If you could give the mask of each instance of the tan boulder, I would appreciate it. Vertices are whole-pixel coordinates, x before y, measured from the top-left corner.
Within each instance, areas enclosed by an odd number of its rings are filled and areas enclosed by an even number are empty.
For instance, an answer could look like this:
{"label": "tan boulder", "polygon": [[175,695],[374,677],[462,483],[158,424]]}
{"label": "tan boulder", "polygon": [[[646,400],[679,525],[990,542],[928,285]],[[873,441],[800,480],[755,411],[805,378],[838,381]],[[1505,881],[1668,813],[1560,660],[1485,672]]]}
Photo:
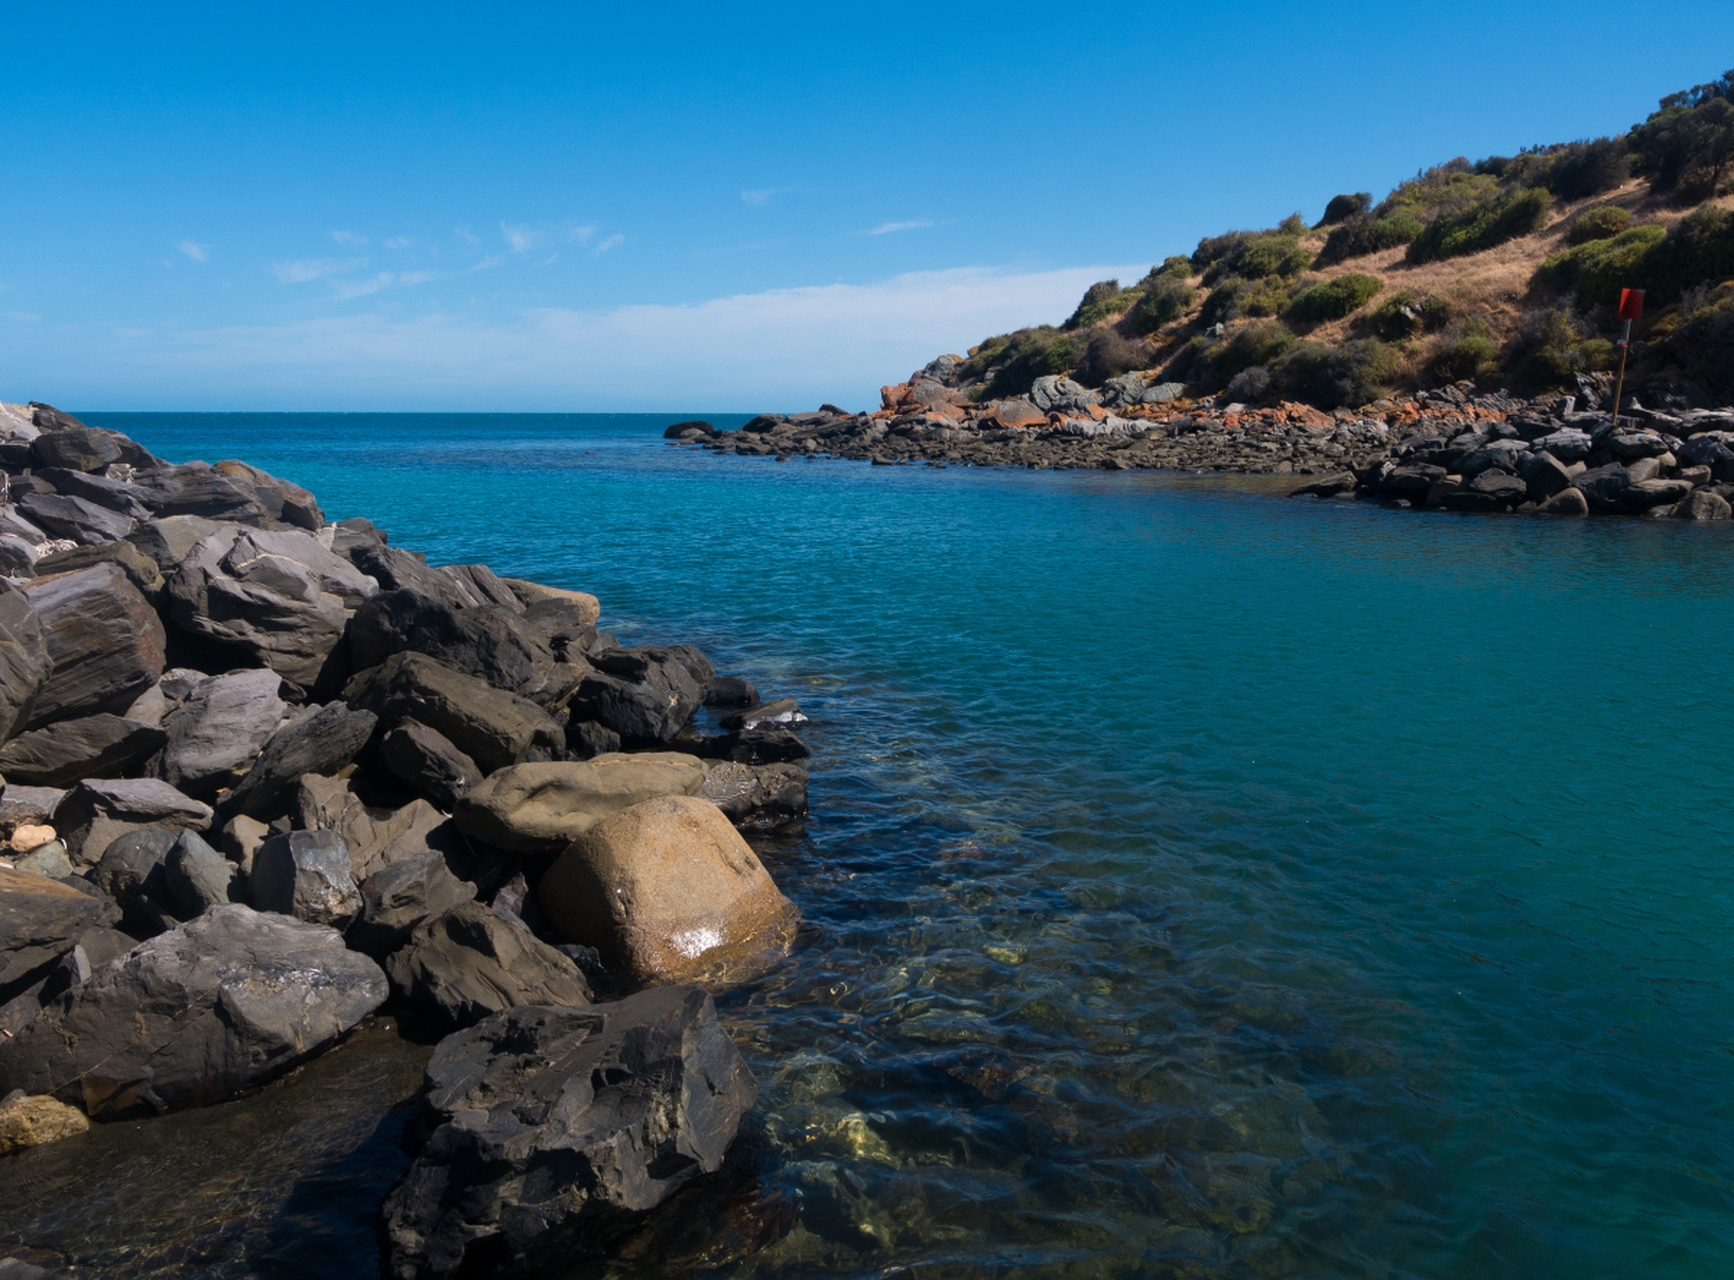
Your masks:
{"label": "tan boulder", "polygon": [[675,794],[637,804],[595,824],[568,847],[545,876],[537,892],[546,919],[565,940],[596,948],[606,965],[639,981],[726,981],[744,978],[786,949],[793,937],[797,914],[748,845],[714,804],[696,797]]}
{"label": "tan boulder", "polygon": [[592,594],[557,588],[525,580],[502,579],[526,608],[544,600],[559,600],[569,602],[577,606],[581,612],[584,626],[596,626],[600,616],[600,607],[598,598]]}
{"label": "tan boulder", "polygon": [[454,817],[459,828],[470,837],[504,851],[523,853],[558,853],[597,822],[656,796],[695,795],[706,779],[706,763],[682,752],[633,754],[609,753],[584,761],[526,763],[500,769],[468,792],[459,802]]}
{"label": "tan boulder", "polygon": [[29,853],[57,839],[54,827],[45,825],[24,824],[16,828],[8,843],[11,850],[20,855]]}
{"label": "tan boulder", "polygon": [[0,1155],[70,1137],[87,1131],[91,1124],[81,1111],[46,1095],[20,1097],[0,1108]]}

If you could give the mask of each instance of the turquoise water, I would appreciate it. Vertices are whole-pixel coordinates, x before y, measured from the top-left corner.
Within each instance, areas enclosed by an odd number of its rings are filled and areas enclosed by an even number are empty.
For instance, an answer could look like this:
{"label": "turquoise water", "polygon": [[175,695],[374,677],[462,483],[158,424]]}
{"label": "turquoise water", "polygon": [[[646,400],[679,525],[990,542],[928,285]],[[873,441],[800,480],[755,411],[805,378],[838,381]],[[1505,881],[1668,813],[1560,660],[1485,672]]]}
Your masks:
{"label": "turquoise water", "polygon": [[[659,442],[666,416],[93,415],[171,459],[240,457],[313,488],[333,518],[362,513],[432,560],[484,560],[502,573],[595,591],[623,640],[692,639],[768,693],[796,695],[812,716],[814,816],[804,836],[762,843],[762,855],[809,923],[787,964],[719,1002],[765,1089],[741,1151],[718,1186],[684,1193],[600,1267],[608,1275],[1698,1277],[1734,1271],[1734,827],[1729,704],[1734,529],[1664,523],[1461,518],[1276,500],[1265,481],[1120,473],[991,471],[719,458]],[[325,1221],[360,1275],[371,1267],[371,1211],[334,1195]],[[224,1260],[184,1274],[278,1274],[232,1244]]]}

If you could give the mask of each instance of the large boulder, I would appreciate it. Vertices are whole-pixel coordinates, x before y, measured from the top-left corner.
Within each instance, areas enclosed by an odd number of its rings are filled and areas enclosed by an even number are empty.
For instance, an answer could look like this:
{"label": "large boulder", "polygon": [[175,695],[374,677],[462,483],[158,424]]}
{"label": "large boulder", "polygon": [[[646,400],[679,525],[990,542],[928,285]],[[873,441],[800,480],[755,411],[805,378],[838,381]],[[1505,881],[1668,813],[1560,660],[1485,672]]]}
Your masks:
{"label": "large boulder", "polygon": [[125,833],[156,825],[176,834],[184,830],[206,830],[213,816],[213,809],[157,779],[86,780],[69,790],[57,805],[51,821],[75,864],[91,865],[98,861],[113,841]]}
{"label": "large boulder", "polygon": [[103,562],[113,562],[123,570],[136,587],[151,600],[165,584],[159,566],[128,540],[75,547],[39,556],[34,563],[34,576],[43,577],[80,570]]}
{"label": "large boulder", "polygon": [[222,460],[212,465],[212,470],[218,474],[235,480],[251,490],[270,518],[305,531],[316,532],[324,525],[324,516],[312,494],[304,488],[269,474],[249,464],[234,460]]}
{"label": "large boulder", "polygon": [[1618,509],[1624,491],[1632,485],[1631,475],[1620,462],[1613,462],[1605,465],[1587,470],[1573,478],[1572,486],[1581,492],[1592,510]]}
{"label": "large boulder", "polygon": [[279,695],[282,678],[267,667],[210,677],[200,683],[180,706],[166,714],[162,723],[166,736],[158,776],[189,794],[205,796],[232,782],[273,736],[281,724],[287,705]]}
{"label": "large boulder", "polygon": [[786,763],[755,765],[731,762],[713,765],[697,795],[717,806],[736,827],[766,831],[797,822],[807,817],[809,774],[798,766]]}
{"label": "large boulder", "polygon": [[627,1227],[697,1174],[716,1171],[757,1091],[757,1084],[718,1022],[710,996],[695,987],[662,987],[613,1003],[580,1008],[529,1006],[507,1010],[442,1040],[429,1063],[420,1113],[405,1138],[416,1147],[415,1160],[387,1197],[382,1216],[388,1275],[396,1280],[451,1276],[468,1262],[493,1274],[554,1268]]}
{"label": "large boulder", "polygon": [[1635,481],[1621,492],[1619,498],[1620,505],[1630,511],[1647,511],[1659,506],[1674,506],[1692,494],[1693,488],[1689,481],[1674,479],[1649,478]]}
{"label": "large boulder", "polygon": [[158,467],[135,477],[135,484],[148,492],[145,501],[159,517],[190,515],[216,521],[256,527],[269,523],[271,519],[264,504],[252,487],[235,477],[224,475],[203,461]]}
{"label": "large boulder", "polygon": [[222,802],[224,815],[242,814],[267,821],[287,812],[300,778],[306,774],[334,774],[349,764],[369,739],[378,720],[374,713],[334,701],[282,726],[270,739],[254,764]]}
{"label": "large boulder", "polygon": [[32,607],[29,597],[8,583],[0,581],[0,742],[10,737],[14,730],[28,723],[36,700],[52,672],[52,662],[41,621]]}
{"label": "large boulder", "polygon": [[384,735],[381,744],[381,760],[389,771],[412,790],[440,808],[450,811],[469,790],[481,782],[482,776],[475,762],[440,732],[410,717]]}
{"label": "large boulder", "polygon": [[109,898],[89,894],[53,880],[0,866],[0,994],[9,991],[71,951],[85,931],[115,923],[121,914]]}
{"label": "large boulder", "polygon": [[571,700],[572,719],[597,721],[616,731],[627,743],[648,744],[670,742],[702,704],[716,670],[703,653],[692,646],[610,648],[590,656],[596,670],[587,677]]}
{"label": "large boulder", "polygon": [[174,515],[143,521],[127,537],[126,541],[154,562],[163,575],[173,575],[188,556],[202,540],[219,531],[219,523],[194,515]]}
{"label": "large boulder", "polygon": [[121,459],[121,450],[111,434],[94,430],[68,417],[66,422],[45,428],[31,443],[31,458],[37,466],[62,468],[83,472],[98,472]]}
{"label": "large boulder", "polygon": [[581,620],[581,624],[594,629],[600,619],[600,606],[597,597],[589,593],[553,587],[538,583],[519,579],[503,579],[505,583],[528,610],[532,611],[540,603],[560,603],[572,609],[575,617]]}
{"label": "large boulder", "polygon": [[400,652],[422,653],[454,669],[476,677],[500,689],[517,690],[531,679],[536,662],[552,662],[552,653],[520,619],[521,607],[510,609],[495,605],[455,609],[442,601],[410,590],[384,591],[358,608],[349,631],[350,658],[356,670],[369,668]]}
{"label": "large boulder", "polygon": [[236,866],[229,862],[196,832],[186,831],[178,837],[163,864],[164,885],[174,914],[181,920],[193,919],[210,907],[230,902],[246,902],[249,895]]}
{"label": "large boulder", "polygon": [[571,841],[601,820],[650,798],[696,794],[706,778],[706,765],[695,757],[678,753],[606,754],[590,760],[520,764],[499,770],[467,793],[453,815],[460,829],[473,838],[498,849],[518,853],[549,854],[561,852]]}
{"label": "large boulder", "polygon": [[561,853],[538,887],[538,901],[546,919],[564,940],[595,948],[609,969],[623,971],[640,981],[676,981],[736,977],[754,970],[791,941],[797,918],[793,904],[779,891],[755,854],[715,805],[697,797],[677,795],[646,801],[596,823]]}
{"label": "large boulder", "polygon": [[254,908],[344,930],[361,914],[361,900],[352,871],[350,855],[340,835],[332,831],[294,831],[266,839],[256,850],[248,880]]}
{"label": "large boulder", "polygon": [[1699,489],[1691,494],[1689,498],[1681,502],[1674,512],[1674,518],[1692,521],[1725,521],[1734,516],[1734,507],[1720,495],[1707,489]]}
{"label": "large boulder", "polygon": [[390,863],[360,882],[361,914],[346,936],[350,946],[376,957],[386,956],[402,947],[421,924],[475,898],[477,886],[453,873],[444,854],[429,848]]}
{"label": "large boulder", "polygon": [[107,713],[65,720],[20,735],[0,747],[0,775],[23,784],[65,788],[84,778],[113,778],[136,772],[164,743],[167,736],[161,728]]}
{"label": "large boulder", "polygon": [[451,1028],[469,1027],[492,1013],[523,1005],[583,1006],[589,1003],[590,991],[574,961],[535,937],[521,922],[507,917],[479,902],[469,900],[418,926],[406,944],[388,958],[384,967],[396,990],[410,1002],[431,1008]]}
{"label": "large boulder", "polygon": [[560,725],[535,704],[420,654],[402,652],[355,676],[344,688],[344,697],[352,706],[363,707],[390,721],[412,718],[437,730],[473,760],[484,773],[532,759],[551,759],[563,751],[564,733]]}
{"label": "large boulder", "polygon": [[350,855],[353,877],[359,882],[402,859],[432,850],[461,861],[467,852],[461,835],[448,817],[420,798],[395,809],[366,805],[348,780],[305,774],[297,784],[291,812],[296,826],[306,830],[334,831],[341,836]]}
{"label": "large boulder", "polygon": [[87,879],[121,907],[123,926],[136,937],[154,936],[173,926],[176,920],[165,866],[179,836],[161,827],[145,827],[122,834],[110,842]]}
{"label": "large boulder", "polygon": [[23,591],[41,623],[53,670],[37,696],[25,728],[34,728],[61,719],[104,712],[121,712],[160,676],[165,664],[165,631],[154,610],[120,567],[111,562],[26,584]]}
{"label": "large boulder", "polygon": [[34,523],[57,538],[68,539],[82,546],[116,541],[125,537],[137,525],[134,518],[107,509],[87,499],[70,495],[29,492],[20,497],[17,503],[19,510]]}
{"label": "large boulder", "polygon": [[55,493],[84,499],[100,507],[135,520],[150,518],[149,506],[141,498],[146,496],[145,491],[124,480],[111,478],[104,474],[91,474],[48,466],[34,472],[34,480],[46,482]]}
{"label": "large boulder", "polygon": [[348,949],[332,929],[227,903],[136,947],[45,1007],[36,1019],[0,1046],[0,1093],[17,1087],[79,1105],[93,1118],[166,1111],[227,1100],[321,1050],[379,1006],[389,993],[385,975],[372,960]]}

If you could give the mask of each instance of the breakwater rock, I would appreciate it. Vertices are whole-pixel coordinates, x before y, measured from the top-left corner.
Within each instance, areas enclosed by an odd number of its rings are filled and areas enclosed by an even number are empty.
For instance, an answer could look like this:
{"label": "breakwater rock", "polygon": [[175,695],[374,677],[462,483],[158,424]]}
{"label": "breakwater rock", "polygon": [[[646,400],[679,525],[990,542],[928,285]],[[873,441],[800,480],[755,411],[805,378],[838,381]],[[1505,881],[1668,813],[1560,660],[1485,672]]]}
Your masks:
{"label": "breakwater rock", "polygon": [[[464,1233],[518,1258],[545,1237],[578,1248],[719,1162],[756,1090],[701,988],[755,972],[786,950],[796,913],[734,828],[769,829],[805,818],[807,780],[794,703],[769,702],[689,645],[628,647],[598,628],[600,604],[584,592],[499,577],[482,564],[433,566],[360,517],[331,523],[308,491],[241,462],[169,464],[125,437],[40,404],[0,407],[0,773],[0,1029],[0,1088],[10,1115],[57,1118],[8,1128],[8,1145],[77,1137],[88,1119],[134,1118],[232,1099],[322,1052],[382,1008],[451,1035],[436,1052],[428,1087],[450,1093],[470,1071],[493,1112],[519,1126],[544,1075],[498,1065],[537,1026],[592,1063],[560,1095],[614,1125],[591,1160],[607,1185],[583,1180],[562,1144],[570,1106],[546,1117],[548,1154],[524,1153],[540,1187],[533,1232],[521,1206],[505,1206],[500,1233],[476,1230],[461,1207],[494,1195],[486,1162],[458,1151],[474,1110],[465,1102],[433,1128],[388,1213],[399,1274],[439,1275],[465,1263]],[[682,875],[695,832],[703,835],[703,874]],[[469,1029],[492,1026],[485,1053]],[[590,902],[626,884],[626,899]]]}

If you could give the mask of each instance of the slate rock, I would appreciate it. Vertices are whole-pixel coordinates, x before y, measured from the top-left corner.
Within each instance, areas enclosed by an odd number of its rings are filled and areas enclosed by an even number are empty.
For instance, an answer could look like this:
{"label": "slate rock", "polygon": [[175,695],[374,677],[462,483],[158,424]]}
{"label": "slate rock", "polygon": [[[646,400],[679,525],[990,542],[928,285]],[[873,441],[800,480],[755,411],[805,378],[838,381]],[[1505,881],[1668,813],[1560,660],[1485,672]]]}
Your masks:
{"label": "slate rock", "polygon": [[168,736],[159,728],[106,713],[58,722],[17,736],[0,748],[0,773],[18,783],[50,787],[68,787],[83,778],[113,778],[137,773],[142,764],[160,749]]}
{"label": "slate rock", "polygon": [[194,515],[173,515],[143,521],[126,537],[126,541],[151,560],[164,576],[172,576],[199,543],[222,527],[215,521]]}
{"label": "slate rock", "polygon": [[1527,483],[1510,472],[1490,467],[1480,470],[1467,484],[1468,491],[1491,498],[1496,505],[1509,508],[1527,499]]}
{"label": "slate rock", "polygon": [[536,938],[521,922],[507,917],[478,902],[468,900],[418,926],[407,943],[388,958],[384,966],[396,992],[411,1003],[431,1008],[451,1029],[471,1026],[490,1014],[521,1005],[584,1006],[590,1002],[590,989],[573,960]]}
{"label": "slate rock", "polygon": [[308,774],[299,780],[292,809],[295,826],[308,830],[328,830],[338,832],[350,853],[352,876],[359,882],[401,859],[433,849],[460,866],[468,862],[468,847],[450,818],[420,798],[396,809],[366,805],[348,781]]}
{"label": "slate rock", "polygon": [[691,646],[612,648],[590,656],[596,670],[580,687],[570,704],[572,718],[597,721],[617,731],[628,744],[668,743],[685,726],[702,703],[716,672],[704,653]]}
{"label": "slate rock", "polygon": [[691,795],[671,795],[643,802],[599,821],[572,842],[543,877],[536,894],[545,918],[562,940],[595,948],[611,971],[626,972],[639,981],[678,981],[736,977],[756,970],[791,941],[796,921],[794,905],[779,891],[753,851],[714,804]]}
{"label": "slate rock", "polygon": [[165,867],[179,834],[159,827],[146,827],[121,834],[112,840],[89,876],[91,883],[120,906],[122,927],[137,937],[153,936],[174,925],[174,901]]}
{"label": "slate rock", "polygon": [[1539,503],[1544,502],[1571,484],[1572,474],[1565,465],[1550,453],[1542,452],[1530,456],[1523,472],[1528,500]]}
{"label": "slate rock", "polygon": [[0,796],[0,836],[10,837],[18,827],[25,825],[47,825],[52,822],[56,809],[66,793],[64,789],[27,786],[9,782]]}
{"label": "slate rock", "polygon": [[495,1274],[556,1268],[629,1227],[696,1175],[716,1171],[758,1087],[718,1020],[710,996],[697,987],[669,986],[588,1008],[525,1006],[503,1011],[441,1041],[429,1063],[419,1112],[405,1134],[416,1158],[386,1198],[381,1216],[387,1275],[394,1280],[452,1276],[468,1261]]}
{"label": "slate rock", "polygon": [[135,520],[150,518],[150,508],[140,499],[146,492],[126,481],[95,473],[84,473],[62,468],[37,468],[33,475],[34,480],[46,481],[55,493],[83,499],[105,509]]}
{"label": "slate rock", "polygon": [[30,578],[36,575],[35,563],[40,556],[34,545],[13,534],[0,532],[0,577]]}
{"label": "slate rock", "polygon": [[17,1088],[80,1105],[91,1118],[109,1118],[217,1103],[279,1074],[322,1049],[383,1003],[389,990],[385,976],[371,959],[347,949],[333,930],[227,903],[140,945],[49,1005],[36,1020],[0,1046],[0,1091]]}
{"label": "slate rock", "polygon": [[1547,452],[1563,463],[1570,463],[1584,459],[1591,451],[1593,444],[1591,436],[1575,428],[1565,428],[1538,438],[1531,443],[1534,450]]}
{"label": "slate rock", "polygon": [[697,795],[715,804],[736,827],[757,830],[768,830],[798,822],[807,817],[809,775],[801,767],[785,763],[758,766],[729,762],[712,766]]}
{"label": "slate rock", "polygon": [[334,774],[350,763],[369,739],[378,720],[374,713],[335,701],[283,726],[270,738],[254,764],[222,802],[224,816],[238,814],[268,820],[287,812],[300,778],[306,774]]}
{"label": "slate rock", "polygon": [[0,992],[12,988],[49,966],[76,946],[81,935],[90,929],[112,924],[120,918],[120,910],[110,898],[89,895],[69,886],[21,870],[0,868]]}
{"label": "slate rock", "polygon": [[155,779],[86,780],[69,790],[56,807],[52,821],[75,865],[93,865],[120,835],[146,827],[159,826],[175,834],[186,829],[205,830],[213,817],[212,808],[175,790],[165,782]]}
{"label": "slate rock", "polygon": [[601,755],[618,753],[623,745],[620,735],[608,726],[587,720],[577,720],[569,723],[566,732],[566,741],[571,755],[577,759],[590,759]]}
{"label": "slate rock", "polygon": [[1493,440],[1480,447],[1471,451],[1457,461],[1456,470],[1467,479],[1491,468],[1516,473],[1526,464],[1530,455],[1526,444],[1519,440]]}
{"label": "slate rock", "polygon": [[250,893],[255,910],[292,916],[300,920],[344,930],[361,914],[361,899],[352,876],[350,855],[340,835],[332,831],[296,831],[266,839],[256,852],[249,878]]}
{"label": "slate rock", "polygon": [[413,652],[424,654],[453,669],[480,678],[499,689],[517,690],[530,680],[535,662],[552,662],[553,655],[520,619],[521,608],[512,612],[494,605],[455,609],[440,601],[408,589],[381,593],[359,607],[350,625],[349,638],[351,660],[358,671],[374,666],[396,653]]}
{"label": "slate rock", "polygon": [[59,467],[82,472],[98,472],[121,459],[121,450],[112,437],[83,426],[67,424],[48,428],[31,443],[31,454],[36,465],[42,467]]}
{"label": "slate rock", "polygon": [[52,672],[52,662],[42,623],[32,607],[28,596],[8,583],[0,582],[0,742],[28,723],[36,701]]}
{"label": "slate rock", "polygon": [[707,691],[703,705],[711,707],[749,707],[761,701],[757,689],[748,681],[740,677],[716,676]]}
{"label": "slate rock", "polygon": [[412,718],[405,718],[400,724],[385,734],[381,743],[381,760],[389,771],[413,791],[448,813],[470,789],[481,782],[482,775],[475,762],[440,732]]}
{"label": "slate rock", "polygon": [[212,471],[237,481],[252,492],[270,518],[308,532],[316,532],[324,525],[324,516],[312,494],[305,489],[246,463],[234,460],[222,460],[212,465]]}
{"label": "slate rock", "polygon": [[156,613],[118,565],[105,563],[83,570],[26,584],[24,593],[40,621],[53,669],[38,693],[25,728],[35,728],[61,719],[123,710],[158,678],[165,666],[165,631]]}
{"label": "slate rock", "polygon": [[235,478],[222,474],[205,462],[194,462],[172,466],[162,466],[135,478],[135,483],[147,492],[145,500],[159,518],[183,515],[197,516],[219,522],[259,527],[269,523],[271,519],[264,505],[252,487]]}
{"label": "slate rock", "polygon": [[73,548],[39,556],[33,567],[35,576],[43,577],[86,568],[98,563],[111,562],[119,566],[139,590],[150,598],[162,589],[164,581],[158,565],[128,541],[117,541]]}
{"label": "slate rock", "polygon": [[1670,442],[1657,433],[1645,431],[1640,432],[1616,431],[1601,441],[1601,445],[1617,461],[1628,463],[1643,458],[1660,456],[1670,451]]}
{"label": "slate rock", "polygon": [[361,572],[375,579],[380,591],[412,590],[421,596],[441,601],[452,609],[459,610],[494,603],[489,592],[479,592],[468,575],[456,574],[427,565],[422,555],[397,547],[367,541],[349,547],[347,559]]}
{"label": "slate rock", "polygon": [[136,525],[135,519],[106,509],[86,499],[68,495],[30,492],[22,495],[17,502],[18,509],[34,523],[57,538],[68,539],[82,546],[116,541],[125,537]]}
{"label": "slate rock", "polygon": [[360,882],[361,917],[349,929],[347,939],[349,946],[380,959],[401,948],[421,924],[475,898],[476,885],[454,874],[444,854],[430,848],[392,862]]}
{"label": "slate rock", "polygon": [[564,733],[560,725],[535,704],[420,654],[403,652],[356,676],[344,687],[344,697],[352,706],[363,707],[390,721],[410,717],[441,732],[485,773],[530,759],[549,759],[562,752]]}
{"label": "slate rock", "polygon": [[283,679],[268,667],[222,674],[203,679],[181,705],[164,715],[165,744],[157,775],[188,794],[207,797],[234,780],[274,736],[288,707],[279,695]]}
{"label": "slate rock", "polygon": [[511,585],[485,564],[450,564],[435,567],[435,572],[451,580],[459,594],[473,599],[474,605],[501,607],[511,613],[524,612],[524,603]]}
{"label": "slate rock", "polygon": [[1630,473],[1617,461],[1587,470],[1573,479],[1572,486],[1583,493],[1592,510],[1617,508],[1624,490],[1632,484]]}
{"label": "slate rock", "polygon": [[1691,495],[1692,487],[1688,481],[1653,478],[1634,482],[1621,491],[1619,498],[1620,505],[1630,511],[1646,511],[1659,506],[1677,504]]}
{"label": "slate rock", "polygon": [[249,895],[236,866],[225,859],[196,832],[188,831],[180,833],[163,864],[163,882],[174,913],[182,920],[194,918],[210,907],[230,902],[246,902]]}
{"label": "slate rock", "polygon": [[586,761],[528,763],[501,769],[470,790],[453,815],[462,832],[494,848],[513,853],[548,854],[561,852],[576,837],[608,816],[654,797],[695,794],[705,781],[706,767],[698,758],[679,753],[611,754]]}
{"label": "slate rock", "polygon": [[1354,472],[1345,470],[1309,481],[1289,492],[1288,497],[1312,496],[1327,500],[1354,492],[1358,482]]}

